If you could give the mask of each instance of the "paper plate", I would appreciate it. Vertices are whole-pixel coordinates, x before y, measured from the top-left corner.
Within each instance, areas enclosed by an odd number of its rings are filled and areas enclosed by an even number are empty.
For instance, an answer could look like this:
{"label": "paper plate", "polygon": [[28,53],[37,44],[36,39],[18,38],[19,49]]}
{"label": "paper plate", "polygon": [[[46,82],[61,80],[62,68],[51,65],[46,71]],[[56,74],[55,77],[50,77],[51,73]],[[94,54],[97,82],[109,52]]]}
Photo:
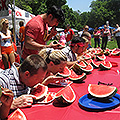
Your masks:
{"label": "paper plate", "polygon": [[96,98],[90,97],[89,98],[89,94],[87,94],[83,96],[79,99],[79,104],[83,107],[85,108],[83,109],[88,108],[86,109],[97,110],[104,110],[111,109],[119,105],[120,103],[120,95],[116,93],[116,95],[110,99],[106,100],[97,100]]}

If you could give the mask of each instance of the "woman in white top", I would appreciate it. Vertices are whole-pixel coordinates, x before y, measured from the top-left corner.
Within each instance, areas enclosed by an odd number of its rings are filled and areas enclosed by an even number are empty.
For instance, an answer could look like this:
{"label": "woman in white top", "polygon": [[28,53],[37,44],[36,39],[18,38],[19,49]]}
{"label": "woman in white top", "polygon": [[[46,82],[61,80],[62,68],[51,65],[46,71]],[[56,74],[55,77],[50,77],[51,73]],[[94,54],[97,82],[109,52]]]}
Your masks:
{"label": "woman in white top", "polygon": [[2,18],[4,19],[1,19],[0,24],[0,59],[4,60],[3,61],[4,67],[5,69],[9,68],[9,64],[8,62],[10,59],[10,62],[11,66],[13,62],[15,62],[14,48],[13,48],[11,35],[11,31],[9,29],[8,31],[9,22],[6,18]]}

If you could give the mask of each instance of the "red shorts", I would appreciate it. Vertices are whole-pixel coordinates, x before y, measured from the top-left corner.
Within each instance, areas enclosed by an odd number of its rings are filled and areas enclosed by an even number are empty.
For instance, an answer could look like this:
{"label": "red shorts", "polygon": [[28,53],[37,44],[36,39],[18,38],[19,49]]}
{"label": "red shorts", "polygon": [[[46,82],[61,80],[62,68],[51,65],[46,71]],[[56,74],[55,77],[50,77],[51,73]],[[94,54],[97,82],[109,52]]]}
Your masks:
{"label": "red shorts", "polygon": [[1,46],[1,54],[11,54],[13,51],[14,53],[13,49],[12,45],[8,47],[5,47]]}

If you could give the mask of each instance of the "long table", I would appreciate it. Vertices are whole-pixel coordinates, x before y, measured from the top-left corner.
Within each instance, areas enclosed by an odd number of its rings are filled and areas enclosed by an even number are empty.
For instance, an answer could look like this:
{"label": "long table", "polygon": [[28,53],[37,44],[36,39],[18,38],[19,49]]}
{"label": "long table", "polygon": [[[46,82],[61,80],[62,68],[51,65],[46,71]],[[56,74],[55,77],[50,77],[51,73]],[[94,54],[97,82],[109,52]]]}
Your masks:
{"label": "long table", "polygon": [[[88,85],[91,84],[98,84],[98,80],[99,81],[106,83],[113,83],[113,86],[116,86],[118,90],[117,93],[120,94],[120,75],[118,71],[116,70],[119,70],[120,72],[120,58],[118,57],[113,57],[115,58],[109,57],[107,57],[107,60],[112,62],[116,62],[118,63],[118,67],[112,67],[111,70],[99,71],[98,69],[94,69],[91,74],[87,75],[87,77],[84,81],[86,82],[80,83],[75,83],[71,84],[71,86],[75,92],[76,96],[76,97],[75,101],[71,104],[67,106],[63,106],[58,104],[53,103],[46,105],[36,104],[31,107],[32,108],[27,108],[21,109],[25,114],[26,115],[28,120],[79,120],[77,119],[86,120],[119,120],[120,118],[120,106],[117,107],[111,110],[101,111],[103,112],[97,112],[87,111],[83,109],[79,106],[79,100],[83,95],[88,94]],[[50,86],[49,91],[54,92],[60,91],[59,90],[63,87],[51,87]]]}

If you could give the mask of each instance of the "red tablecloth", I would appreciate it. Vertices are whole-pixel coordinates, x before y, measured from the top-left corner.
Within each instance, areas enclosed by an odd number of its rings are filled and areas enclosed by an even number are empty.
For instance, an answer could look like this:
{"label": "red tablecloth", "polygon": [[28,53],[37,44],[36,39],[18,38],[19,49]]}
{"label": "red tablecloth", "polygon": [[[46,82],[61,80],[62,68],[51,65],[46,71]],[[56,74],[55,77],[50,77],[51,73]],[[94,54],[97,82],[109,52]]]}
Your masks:
{"label": "red tablecloth", "polygon": [[[84,83],[74,83],[71,85],[74,90],[76,95],[76,99],[71,105],[67,106],[60,106],[56,104],[41,105],[39,104],[34,105],[30,108],[27,108],[21,109],[25,114],[27,116],[28,120],[119,120],[120,118],[120,106],[114,109],[105,111],[103,112],[89,112],[82,109],[80,107],[78,103],[79,103],[79,98],[88,93],[87,88],[88,88],[88,84],[97,84],[98,82],[99,81],[107,83],[113,83],[113,85],[117,87],[118,90],[117,93],[120,94],[120,74],[118,74],[117,70],[120,70],[120,58],[117,58],[107,57],[107,60],[118,63],[118,67],[114,67],[110,69],[112,70],[100,71],[97,70],[99,69],[94,69],[91,74],[87,75],[87,77],[84,81],[86,82]],[[49,88],[49,91],[54,91],[56,92],[62,88],[60,87],[58,88]]]}

